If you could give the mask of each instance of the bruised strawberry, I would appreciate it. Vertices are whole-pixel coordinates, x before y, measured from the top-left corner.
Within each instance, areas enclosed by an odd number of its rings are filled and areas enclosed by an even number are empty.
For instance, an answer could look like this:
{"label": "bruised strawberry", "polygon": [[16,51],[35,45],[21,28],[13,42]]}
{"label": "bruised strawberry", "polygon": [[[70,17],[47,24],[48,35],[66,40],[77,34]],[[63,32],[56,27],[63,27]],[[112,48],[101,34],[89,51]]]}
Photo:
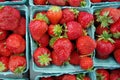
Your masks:
{"label": "bruised strawberry", "polygon": [[30,32],[32,36],[33,39],[37,41],[45,34],[48,29],[48,24],[47,26],[46,22],[38,20],[34,20],[30,22],[29,26]]}
{"label": "bruised strawberry", "polygon": [[64,0],[48,0],[48,3],[52,4],[50,5],[54,5],[65,6],[66,5],[66,1]]}
{"label": "bruised strawberry", "polygon": [[58,56],[61,61],[67,61],[70,56],[72,48],[72,44],[69,39],[65,38],[58,38],[55,42],[54,41],[53,48],[55,52]]}
{"label": "bruised strawberry", "polygon": [[85,70],[89,70],[93,68],[93,61],[91,57],[86,57],[88,56],[84,57],[80,57],[80,61],[79,64],[81,68]]}
{"label": "bruised strawberry", "polygon": [[9,58],[7,57],[0,57],[0,72],[4,72],[8,70]]}
{"label": "bruised strawberry", "polygon": [[1,8],[0,11],[0,28],[4,30],[13,30],[18,27],[19,22],[20,18],[20,14],[19,10],[16,9],[10,6],[5,6]]}
{"label": "bruised strawberry", "polygon": [[114,42],[115,48],[116,49],[120,49],[120,39],[114,39],[115,43]]}
{"label": "bruised strawberry", "polygon": [[48,28],[48,32],[50,36],[57,36],[55,37],[60,36],[61,36],[62,32],[62,26],[58,25],[60,24],[53,25],[51,24]]}
{"label": "bruised strawberry", "polygon": [[7,38],[6,42],[6,46],[9,50],[15,54],[18,54],[23,53],[26,47],[26,42],[24,38],[21,38],[23,37],[18,34],[12,34]]}
{"label": "bruised strawberry", "polygon": [[0,29],[0,40],[2,40],[6,39],[6,38],[8,34],[8,32],[4,30]]}
{"label": "bruised strawberry", "polygon": [[21,17],[20,22],[17,28],[16,29],[15,28],[13,32],[21,35],[21,36],[25,36],[26,32],[26,19],[23,17]]}
{"label": "bruised strawberry", "polygon": [[45,5],[47,1],[48,0],[33,0],[34,4],[37,5]]}
{"label": "bruised strawberry", "polygon": [[102,0],[91,0],[92,3],[97,3],[102,2]]}
{"label": "bruised strawberry", "polygon": [[42,78],[39,80],[55,80],[51,77],[47,77],[46,78]]}
{"label": "bruised strawberry", "polygon": [[80,37],[81,35],[82,37],[83,31],[83,30],[81,26],[78,22],[74,21],[71,21],[67,23],[66,26],[66,30],[67,32],[66,33],[68,37],[68,39],[73,40],[74,40]]}
{"label": "bruised strawberry", "polygon": [[69,60],[70,64],[76,65],[79,65],[79,55],[77,51],[75,51],[71,53],[70,58],[70,62]]}
{"label": "bruised strawberry", "polygon": [[110,30],[106,27],[104,27],[100,25],[96,28],[96,33],[97,35],[101,35],[103,32],[104,31],[108,32]]}
{"label": "bruised strawberry", "polygon": [[78,15],[78,21],[85,30],[86,28],[90,27],[94,20],[94,18],[92,14],[87,12],[81,11],[80,11]]}
{"label": "bruised strawberry", "polygon": [[116,62],[120,64],[120,49],[118,49],[114,51],[114,57],[116,61]]}
{"label": "bruised strawberry", "polygon": [[52,8],[51,6],[47,12],[47,16],[51,23],[52,24],[57,24],[60,20],[62,17],[62,11],[60,7],[56,6],[52,6]]}
{"label": "bruised strawberry", "polygon": [[96,47],[96,42],[89,36],[82,36],[78,38],[76,45],[77,45],[77,49],[79,50],[81,55],[85,55],[90,54],[93,52]]}
{"label": "bruised strawberry", "polygon": [[35,62],[37,66],[41,67],[48,66],[49,65],[51,60],[53,60],[51,58],[51,54],[49,50],[47,48],[43,47],[40,47],[36,49],[33,54],[34,62]]}
{"label": "bruised strawberry", "polygon": [[76,76],[74,75],[67,74],[63,76],[62,80],[76,80]]}
{"label": "bruised strawberry", "polygon": [[16,55],[14,55],[10,57],[9,62],[9,70],[12,72],[16,74],[20,74],[25,70],[26,66],[26,61],[25,57]]}
{"label": "bruised strawberry", "polygon": [[49,36],[46,32],[38,41],[39,46],[44,47],[46,47],[49,43]]}

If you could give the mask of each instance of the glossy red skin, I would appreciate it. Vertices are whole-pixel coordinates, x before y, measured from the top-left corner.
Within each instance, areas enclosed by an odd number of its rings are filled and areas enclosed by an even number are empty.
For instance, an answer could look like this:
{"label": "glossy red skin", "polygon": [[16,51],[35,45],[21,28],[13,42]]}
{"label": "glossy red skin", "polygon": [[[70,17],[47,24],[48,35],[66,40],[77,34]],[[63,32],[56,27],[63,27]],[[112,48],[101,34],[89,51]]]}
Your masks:
{"label": "glossy red skin", "polygon": [[53,51],[52,54],[52,63],[57,66],[62,66],[64,62],[65,61],[60,60],[58,55],[56,55],[58,54]]}
{"label": "glossy red skin", "polygon": [[80,13],[79,11],[78,17],[78,21],[84,29],[88,28],[92,23],[94,20],[94,18],[92,14],[87,12],[81,11]]}
{"label": "glossy red skin", "polygon": [[21,35],[17,34],[12,34],[7,38],[6,42],[6,46],[9,50],[15,54],[20,54],[24,52],[26,47],[26,41],[25,40]]}
{"label": "glossy red skin", "polygon": [[81,55],[85,55],[90,54],[93,52],[96,47],[96,42],[89,36],[83,36],[79,37],[76,43],[77,48],[79,51]]}
{"label": "glossy red skin", "polygon": [[9,59],[8,57],[0,57],[0,62],[2,62],[5,66],[5,68],[2,72],[8,71],[9,67],[8,69]]}
{"label": "glossy red skin", "polygon": [[[39,58],[38,57],[44,54],[48,54],[51,55],[50,51],[46,48],[44,47],[40,47],[36,49],[33,54],[34,62],[35,62],[37,66],[42,67],[47,66],[45,65],[41,65],[40,61],[39,63]],[[51,56],[48,57],[51,58]],[[50,65],[50,62],[49,63]]]}
{"label": "glossy red skin", "polygon": [[97,3],[102,2],[102,0],[91,0],[92,3]]}
{"label": "glossy red skin", "polygon": [[4,30],[0,29],[0,40],[2,40],[6,39],[6,38],[8,34],[8,32]]}
{"label": "glossy red skin", "polygon": [[110,80],[116,80],[120,79],[120,70],[118,69],[114,69],[116,70],[112,70],[110,74]]}
{"label": "glossy red skin", "polygon": [[26,19],[23,17],[21,17],[18,27],[12,32],[22,35],[20,36],[25,36],[26,32]]}
{"label": "glossy red skin", "polygon": [[33,0],[34,4],[37,5],[45,5],[47,0]]}
{"label": "glossy red skin", "polygon": [[9,62],[9,70],[14,73],[15,69],[16,69],[21,66],[24,67],[26,67],[26,63],[27,65],[25,57],[16,55],[14,55],[10,57]]}
{"label": "glossy red skin", "polygon": [[109,16],[113,18],[112,19],[115,23],[120,17],[119,13],[120,15],[120,11],[118,9],[111,7],[106,7],[108,8],[104,8],[100,11],[100,15],[102,15],[106,12],[109,12]]}
{"label": "glossy red skin", "polygon": [[115,43],[114,42],[115,48],[116,49],[120,49],[120,39],[114,39]]}
{"label": "glossy red skin", "polygon": [[110,26],[110,31],[111,33],[115,33],[120,32],[120,17],[115,23]]}
{"label": "glossy red skin", "polygon": [[85,80],[91,80],[90,77],[86,76],[82,79]]}
{"label": "glossy red skin", "polygon": [[46,32],[38,41],[38,43],[40,47],[44,47],[48,46],[49,42],[49,36]]}
{"label": "glossy red skin", "polygon": [[70,64],[76,65],[79,65],[79,56],[78,52],[75,51],[71,53],[70,58],[70,62],[69,60]]}
{"label": "glossy red skin", "polygon": [[46,22],[38,20],[34,20],[30,22],[29,26],[30,32],[32,36],[32,38],[36,41],[37,41],[45,34],[48,29],[48,26]]}
{"label": "glossy red skin", "polygon": [[78,38],[83,35],[83,30],[81,26],[78,22],[74,21],[71,21],[66,24],[67,32],[68,39],[73,40],[77,39]]}
{"label": "glossy red skin", "polygon": [[102,27],[100,24],[96,29],[96,33],[97,35],[101,35],[103,32],[104,31],[110,32],[108,31],[110,30],[106,27]]}
{"label": "glossy red skin", "polygon": [[102,75],[104,78],[103,80],[111,80],[109,78],[110,76],[108,71],[104,69],[97,69],[96,71],[97,73]]}
{"label": "glossy red skin", "polygon": [[60,60],[64,61],[68,60],[68,59],[70,56],[72,49],[72,44],[69,39],[65,38],[60,38],[56,40],[53,46],[54,51],[56,52],[59,57]]}
{"label": "glossy red skin", "polygon": [[118,49],[114,51],[114,57],[116,61],[116,62],[120,64],[120,49]]}
{"label": "glossy red skin", "polygon": [[87,70],[93,67],[93,61],[91,57],[86,57],[88,56],[84,57],[80,57],[80,59],[79,64],[82,69]]}
{"label": "glossy red skin", "polygon": [[0,20],[1,24],[0,22],[0,28],[4,30],[12,30],[12,31],[16,28],[17,28],[19,23],[20,17],[20,11],[10,6],[7,6],[3,7],[0,11]]}
{"label": "glossy red skin", "polygon": [[115,48],[114,44],[111,43],[111,42],[103,40],[99,40],[101,41],[97,41],[97,48],[96,46],[97,55],[100,55],[98,56],[96,57],[101,58],[99,56],[103,56],[103,59],[109,58],[107,57],[104,58],[104,56],[108,56],[112,53]]}
{"label": "glossy red skin", "polygon": [[54,32],[55,25],[51,25],[53,24],[49,25],[48,30],[48,34],[51,36],[57,36]]}
{"label": "glossy red skin", "polygon": [[54,80],[63,80],[61,79],[65,76],[63,75],[59,76],[54,77]]}
{"label": "glossy red skin", "polygon": [[75,7],[81,6],[81,1],[83,0],[68,0],[69,5]]}
{"label": "glossy red skin", "polygon": [[71,9],[65,8],[67,9],[62,10],[62,17],[60,21],[60,24],[63,24],[68,22],[73,21],[75,20],[75,16],[73,12],[71,11],[69,10]]}
{"label": "glossy red skin", "polygon": [[77,80],[75,75],[66,74],[66,76],[65,74],[61,80]]}
{"label": "glossy red skin", "polygon": [[62,6],[66,5],[66,1],[64,0],[48,0],[48,2],[52,5],[57,5]]}
{"label": "glossy red skin", "polygon": [[47,77],[46,78],[42,78],[39,80],[55,80],[51,77]]}

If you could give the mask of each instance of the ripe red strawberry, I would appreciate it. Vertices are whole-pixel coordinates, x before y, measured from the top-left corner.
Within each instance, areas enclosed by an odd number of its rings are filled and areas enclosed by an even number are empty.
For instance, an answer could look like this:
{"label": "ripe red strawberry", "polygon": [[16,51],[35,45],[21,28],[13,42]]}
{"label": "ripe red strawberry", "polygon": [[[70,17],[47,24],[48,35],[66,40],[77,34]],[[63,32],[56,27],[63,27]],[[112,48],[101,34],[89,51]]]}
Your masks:
{"label": "ripe red strawberry", "polygon": [[80,37],[81,35],[82,37],[83,31],[83,30],[81,26],[78,22],[74,21],[71,21],[66,24],[66,28],[67,32],[66,31],[67,36],[70,40],[74,40]]}
{"label": "ripe red strawberry", "polygon": [[114,69],[116,70],[112,70],[110,74],[110,80],[119,80],[120,78],[120,70],[118,69]]}
{"label": "ripe red strawberry", "polygon": [[79,64],[81,68],[85,70],[89,70],[89,69],[93,68],[93,61],[91,57],[86,57],[88,56],[84,57],[80,57],[80,61]]}
{"label": "ripe red strawberry", "polygon": [[6,0],[0,0],[0,2],[4,2]]}
{"label": "ripe red strawberry", "polygon": [[66,8],[62,10],[62,17],[60,21],[61,25],[62,24],[66,23],[70,21],[74,21],[79,12],[77,9],[74,9]]}
{"label": "ripe red strawberry", "polygon": [[119,2],[120,0],[109,0],[107,1],[114,2]]}
{"label": "ripe red strawberry", "polygon": [[6,39],[6,38],[8,34],[8,32],[4,30],[0,29],[0,40],[2,40]]}
{"label": "ripe red strawberry", "polygon": [[62,76],[58,76],[54,77],[54,80],[62,80],[62,79],[64,75],[60,75]]}
{"label": "ripe red strawberry", "polygon": [[63,65],[64,61],[60,60],[58,55],[56,55],[58,54],[53,51],[52,54],[52,62],[54,65],[61,66]]}
{"label": "ripe red strawberry", "polygon": [[13,32],[21,35],[21,36],[25,36],[26,32],[26,19],[23,17],[21,17],[20,22],[18,26]]}
{"label": "ripe red strawberry", "polygon": [[97,76],[97,80],[111,80],[109,78],[110,76],[108,71],[104,69],[97,69],[96,72]]}
{"label": "ripe red strawberry", "polygon": [[60,24],[53,25],[51,24],[48,28],[48,32],[50,36],[61,36],[62,32],[62,26],[58,25]]}
{"label": "ripe red strawberry", "polygon": [[60,38],[56,40],[53,45],[53,48],[56,53],[59,57],[59,58],[61,61],[65,61],[68,60],[68,59],[70,56],[72,48],[72,44],[69,39],[65,38]]}
{"label": "ripe red strawberry", "polygon": [[100,35],[104,32],[102,31],[107,31],[108,33],[109,29],[106,27],[104,27],[100,25],[96,28],[96,34],[98,35]]}
{"label": "ripe red strawberry", "polygon": [[114,57],[116,61],[116,62],[120,64],[120,49],[118,49],[114,51]]}
{"label": "ripe red strawberry", "polygon": [[62,11],[60,7],[56,6],[52,6],[52,8],[51,6],[47,12],[47,16],[51,23],[52,24],[57,24],[60,20],[62,17]]}
{"label": "ripe red strawberry", "polygon": [[102,2],[102,0],[91,0],[92,3],[97,3]]}
{"label": "ripe red strawberry", "polygon": [[114,39],[115,43],[114,42],[115,48],[116,49],[120,49],[120,39]]}
{"label": "ripe red strawberry", "polygon": [[111,39],[112,35],[110,33],[109,35],[106,31],[104,32],[103,33],[101,36],[98,37],[100,37],[97,41],[97,48],[96,46],[97,57],[101,59],[105,59],[109,57],[109,56],[113,51],[115,48],[115,47],[113,43],[115,42]]}
{"label": "ripe red strawberry", "polygon": [[16,74],[20,74],[25,70],[26,66],[26,61],[25,57],[16,55],[14,55],[10,57],[9,62],[9,70],[12,72]]}
{"label": "ripe red strawberry", "polygon": [[6,42],[6,46],[9,50],[15,54],[18,54],[23,53],[26,47],[26,42],[24,38],[21,38],[23,37],[17,34],[12,34],[7,38]]}
{"label": "ripe red strawberry", "polygon": [[36,65],[40,67],[47,66],[50,64],[51,58],[51,54],[49,50],[47,48],[43,47],[40,47],[36,49],[33,54],[34,61],[36,64]]}
{"label": "ripe red strawberry", "polygon": [[18,27],[19,22],[20,18],[20,14],[19,10],[16,9],[10,6],[5,6],[1,8],[0,11],[0,28],[4,30],[13,30]]}
{"label": "ripe red strawberry", "polygon": [[48,0],[33,0],[34,4],[37,5],[45,5],[47,1]]}
{"label": "ripe red strawberry", "polygon": [[37,41],[43,36],[48,29],[48,24],[47,26],[46,22],[38,20],[32,20],[29,25],[30,32],[32,36],[33,39]]}
{"label": "ripe red strawberry", "polygon": [[79,65],[79,55],[77,51],[75,51],[71,53],[70,58],[70,62],[69,60],[70,64],[76,65]]}
{"label": "ripe red strawberry", "polygon": [[8,70],[9,58],[7,57],[0,57],[0,72],[4,72]]}
{"label": "ripe red strawberry", "polygon": [[39,46],[42,47],[46,47],[49,43],[49,36],[46,32],[38,41]]}
{"label": "ripe red strawberry", "polygon": [[69,5],[75,7],[77,7],[82,6],[82,1],[85,1],[83,0],[68,0]]}
{"label": "ripe red strawberry", "polygon": [[54,5],[65,6],[66,5],[66,1],[64,0],[48,0],[48,3],[52,4],[50,5]]}
{"label": "ripe red strawberry", "polygon": [[90,77],[86,76],[82,79],[85,80],[91,80]]}
{"label": "ripe red strawberry", "polygon": [[47,77],[46,78],[42,78],[39,80],[55,80],[51,77]]}
{"label": "ripe red strawberry", "polygon": [[67,74],[63,76],[62,80],[76,80],[76,76],[74,75]]}
{"label": "ripe red strawberry", "polygon": [[85,55],[90,54],[93,52],[96,47],[96,42],[89,36],[82,36],[78,38],[76,45],[77,45],[77,49],[79,50],[81,55]]}
{"label": "ripe red strawberry", "polygon": [[76,75],[77,79],[78,80],[91,80],[90,77],[83,73],[82,74],[78,74]]}

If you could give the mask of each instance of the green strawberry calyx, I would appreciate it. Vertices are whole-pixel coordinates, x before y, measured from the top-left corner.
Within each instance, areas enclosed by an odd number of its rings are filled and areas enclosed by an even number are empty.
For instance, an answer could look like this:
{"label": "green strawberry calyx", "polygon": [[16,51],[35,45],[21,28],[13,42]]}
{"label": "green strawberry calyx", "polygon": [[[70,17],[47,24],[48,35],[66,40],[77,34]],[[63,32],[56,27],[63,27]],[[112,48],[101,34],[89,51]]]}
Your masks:
{"label": "green strawberry calyx", "polygon": [[83,74],[77,74],[76,76],[77,80],[83,80],[83,79],[85,76],[84,72]]}
{"label": "green strawberry calyx", "polygon": [[54,47],[53,46],[55,42],[59,37],[52,37],[49,42],[50,47]]}
{"label": "green strawberry calyx", "polygon": [[4,8],[4,6],[0,6],[0,9]]}
{"label": "green strawberry calyx", "polygon": [[97,79],[98,80],[104,80],[105,76],[100,75],[102,74],[96,73]]}
{"label": "green strawberry calyx", "polygon": [[49,11],[57,12],[61,11],[61,8],[58,6],[51,6],[49,9]]}
{"label": "green strawberry calyx", "polygon": [[5,69],[5,63],[4,65],[1,61],[0,64],[0,72],[3,72]]}
{"label": "green strawberry calyx", "polygon": [[20,66],[16,68],[14,72],[16,74],[20,74],[25,70],[25,66]]}
{"label": "green strawberry calyx", "polygon": [[54,29],[53,30],[53,31],[56,37],[57,36],[61,36],[62,32],[62,25],[61,27],[59,24],[55,25]]}
{"label": "green strawberry calyx", "polygon": [[80,2],[80,6],[83,7],[85,7],[87,3],[86,4],[86,0],[85,2],[84,0]]}
{"label": "green strawberry calyx", "polygon": [[39,62],[41,66],[47,66],[51,63],[49,62],[53,60],[50,58],[50,54],[46,53],[43,54],[39,56],[38,57],[38,62]]}
{"label": "green strawberry calyx", "polygon": [[113,37],[117,39],[120,38],[120,32],[115,32],[117,33],[113,33]]}
{"label": "green strawberry calyx", "polygon": [[74,12],[72,13],[75,15],[76,19],[77,17],[79,13],[79,12],[76,8],[72,8],[68,10],[72,11],[70,12]]}

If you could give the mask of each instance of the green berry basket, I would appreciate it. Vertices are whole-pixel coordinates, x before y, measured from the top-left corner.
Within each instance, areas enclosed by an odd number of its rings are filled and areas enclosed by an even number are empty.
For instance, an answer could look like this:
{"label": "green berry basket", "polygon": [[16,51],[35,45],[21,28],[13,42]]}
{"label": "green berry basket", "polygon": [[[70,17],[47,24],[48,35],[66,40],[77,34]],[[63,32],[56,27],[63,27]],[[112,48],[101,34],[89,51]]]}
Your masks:
{"label": "green berry basket", "polygon": [[[26,60],[26,68],[23,73],[19,74],[15,74],[10,71],[4,72],[0,72],[0,78],[18,78],[18,79],[23,77],[24,74],[26,74],[29,68],[29,54],[30,56],[29,52],[30,48],[29,50],[29,42],[28,29],[29,16],[29,12],[27,6],[23,5],[24,6],[15,5],[17,6],[12,6],[13,7],[19,10],[20,10],[21,15],[25,16],[26,20],[26,36],[25,34],[26,46],[25,54]],[[4,6],[6,5],[1,5]],[[10,6],[12,5],[8,5]]]}
{"label": "green berry basket", "polygon": [[[64,73],[77,72],[82,71],[80,72],[85,72],[87,71],[83,70],[78,66],[74,66],[70,64],[68,64],[61,66],[56,66],[52,64],[46,67],[38,67],[34,62],[33,58],[33,54],[36,48],[37,48],[37,44],[36,43],[31,36],[30,34],[30,40],[31,46],[30,44],[31,48],[32,61],[32,65],[31,65],[33,69],[33,71],[37,72],[46,73]],[[47,11],[49,8],[49,6],[43,6],[45,7],[41,6],[43,7],[39,6],[32,6],[30,9],[31,13],[30,11],[30,20],[32,20],[34,16],[35,13],[41,11]],[[88,28],[87,32],[88,30],[88,35],[92,37],[93,39],[94,37],[94,32],[95,30],[93,26],[92,26],[89,28]],[[80,11],[85,11],[91,13],[90,8],[76,8]],[[67,8],[74,8],[72,7],[62,7],[62,9]]]}
{"label": "green berry basket", "polygon": [[5,5],[3,4],[10,5],[20,5],[25,4],[27,0],[23,0],[15,1],[8,0],[10,1],[6,0],[8,1],[0,2],[0,5]]}

